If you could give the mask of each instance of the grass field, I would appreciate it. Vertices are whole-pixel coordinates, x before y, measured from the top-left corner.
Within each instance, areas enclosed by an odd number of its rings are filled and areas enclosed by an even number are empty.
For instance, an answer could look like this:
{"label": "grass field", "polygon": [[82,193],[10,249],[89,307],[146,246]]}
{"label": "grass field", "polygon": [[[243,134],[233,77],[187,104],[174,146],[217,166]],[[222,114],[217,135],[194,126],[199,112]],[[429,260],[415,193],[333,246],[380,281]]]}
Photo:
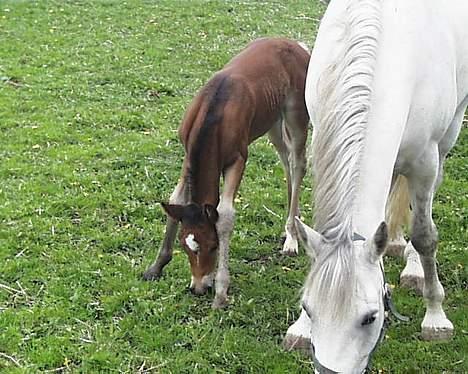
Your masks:
{"label": "grass field", "polygon": [[[247,42],[259,36],[278,35],[299,39],[312,45],[323,8],[317,1],[156,1],[0,1],[0,373],[72,372],[91,373],[307,373],[313,368],[308,357],[282,351],[280,343],[290,323],[297,319],[300,291],[309,263],[303,251],[298,258],[283,257],[278,253],[286,206],[283,173],[274,151],[265,139],[254,144],[237,203],[237,222],[232,241],[230,307],[224,311],[211,311],[211,296],[195,297],[188,292],[189,270],[185,254],[178,249],[162,280],[156,283],[141,281],[141,273],[153,260],[163,234],[164,215],[158,202],[167,200],[177,180],[183,152],[176,131],[184,110],[199,87]],[[468,129],[464,129],[446,164],[446,176],[433,210],[440,234],[439,257],[440,278],[446,289],[445,309],[457,330],[452,342],[437,344],[419,340],[419,327],[424,312],[422,298],[396,287],[394,299],[401,312],[414,317],[409,324],[393,324],[375,358],[374,369],[387,373],[468,373],[468,343],[466,246],[468,242]],[[396,285],[403,262],[391,258],[387,264],[387,277]],[[310,222],[310,184],[307,180],[301,203],[306,221]]]}

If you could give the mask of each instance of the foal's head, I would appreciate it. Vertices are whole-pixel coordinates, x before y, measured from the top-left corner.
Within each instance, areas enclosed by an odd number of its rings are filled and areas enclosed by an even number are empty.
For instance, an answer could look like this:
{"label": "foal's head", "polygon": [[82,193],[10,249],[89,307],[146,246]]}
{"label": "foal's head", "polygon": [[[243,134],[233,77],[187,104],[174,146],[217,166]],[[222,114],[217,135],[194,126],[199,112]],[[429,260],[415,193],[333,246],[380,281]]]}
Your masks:
{"label": "foal's head", "polygon": [[330,242],[320,234],[301,222],[297,219],[297,231],[308,252],[316,260],[304,287],[303,306],[310,319],[311,353],[317,373],[363,373],[369,364],[372,354],[383,335],[383,327],[385,316],[384,294],[385,290],[383,272],[380,262],[388,240],[387,228],[385,222],[380,225],[372,238],[366,239],[360,236],[345,243]]}
{"label": "foal's head", "polygon": [[208,204],[202,206],[193,203],[186,205],[162,204],[163,208],[170,217],[182,223],[179,236],[181,244],[189,259],[192,275],[190,290],[197,295],[202,295],[212,286],[217,256],[218,238],[216,227],[216,223],[218,219],[218,213],[215,207]]}

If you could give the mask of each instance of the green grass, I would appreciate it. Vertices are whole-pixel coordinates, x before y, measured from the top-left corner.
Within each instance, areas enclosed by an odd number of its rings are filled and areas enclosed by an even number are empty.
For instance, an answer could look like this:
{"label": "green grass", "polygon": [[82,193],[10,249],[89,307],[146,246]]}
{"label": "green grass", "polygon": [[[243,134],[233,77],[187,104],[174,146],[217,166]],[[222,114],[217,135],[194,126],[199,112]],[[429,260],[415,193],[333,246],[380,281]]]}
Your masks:
{"label": "green grass", "polygon": [[[205,81],[249,41],[259,36],[282,35],[312,43],[323,8],[317,1],[272,2],[176,1],[24,1],[2,0],[0,8],[0,371],[4,373],[59,372],[266,373],[304,373],[312,370],[309,358],[281,350],[280,343],[288,326],[297,318],[300,291],[309,263],[303,252],[298,258],[285,258],[278,254],[283,221],[267,211],[264,206],[284,217],[285,193],[282,171],[272,147],[262,139],[251,148],[251,156],[237,204],[237,221],[232,243],[230,307],[225,311],[211,311],[211,296],[196,298],[188,293],[189,271],[185,255],[178,250],[163,279],[157,283],[142,282],[140,275],[153,259],[163,234],[164,216],[158,202],[167,200],[177,180],[183,151],[177,139],[177,127],[187,104]],[[439,344],[420,341],[418,328],[424,312],[422,299],[409,292],[397,288],[394,299],[402,313],[415,317],[407,324],[394,324],[388,332],[388,337],[375,356],[375,368],[388,372],[468,372],[466,357],[468,344],[466,246],[468,242],[467,223],[468,129],[464,129],[447,163],[445,180],[433,208],[440,233],[439,270],[447,295],[445,307],[457,330],[452,342]],[[386,270],[392,283],[397,283],[401,261],[390,260]],[[307,180],[302,204],[306,220],[310,220],[310,185]]]}

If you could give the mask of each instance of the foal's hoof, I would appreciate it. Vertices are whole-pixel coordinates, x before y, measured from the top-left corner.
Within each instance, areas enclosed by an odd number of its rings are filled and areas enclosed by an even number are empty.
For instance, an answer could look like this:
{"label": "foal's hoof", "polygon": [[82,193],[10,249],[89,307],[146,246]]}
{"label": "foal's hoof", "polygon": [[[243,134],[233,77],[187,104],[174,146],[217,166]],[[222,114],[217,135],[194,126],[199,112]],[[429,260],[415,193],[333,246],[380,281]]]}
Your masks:
{"label": "foal's hoof", "polygon": [[297,256],[298,254],[298,244],[297,240],[292,239],[290,236],[287,236],[283,246],[283,248],[281,252],[283,255],[292,256]]}
{"label": "foal's hoof", "polygon": [[223,309],[227,307],[228,305],[227,298],[223,297],[215,297],[215,298],[212,304],[212,309],[216,309],[215,310],[219,309]]}
{"label": "foal's hoof", "polygon": [[448,340],[452,338],[454,330],[453,325],[446,317],[437,322],[437,324],[433,323],[426,323],[426,317],[422,324],[421,336],[423,340],[440,340],[438,341]]}
{"label": "foal's hoof", "polygon": [[296,251],[287,250],[283,249],[281,252],[281,254],[285,256],[289,256],[294,257],[298,255],[298,252]]}
{"label": "foal's hoof", "polygon": [[151,281],[158,280],[161,276],[161,272],[151,267],[144,272],[142,276],[143,280],[147,281]]}
{"label": "foal's hoof", "polygon": [[287,351],[297,350],[304,354],[309,355],[310,353],[310,339],[306,337],[302,336],[298,336],[290,334],[286,334],[285,338],[283,340],[282,347]]}

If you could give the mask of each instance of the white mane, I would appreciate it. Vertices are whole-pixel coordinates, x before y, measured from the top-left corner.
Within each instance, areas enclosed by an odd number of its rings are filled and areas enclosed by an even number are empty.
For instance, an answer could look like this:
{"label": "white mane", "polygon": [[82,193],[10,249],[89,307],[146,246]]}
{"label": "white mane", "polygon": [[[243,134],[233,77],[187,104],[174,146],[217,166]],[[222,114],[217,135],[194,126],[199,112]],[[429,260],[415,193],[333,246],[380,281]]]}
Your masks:
{"label": "white mane", "polygon": [[328,243],[320,252],[306,283],[305,292],[318,298],[311,302],[317,307],[326,308],[329,313],[335,313],[338,318],[347,306],[351,293],[345,291],[354,288],[354,272],[352,246],[352,237],[353,233],[352,214],[356,191],[359,180],[359,165],[366,135],[374,72],[381,28],[380,16],[381,10],[380,0],[350,0],[344,13],[342,40],[338,42],[336,48],[341,48],[335,61],[321,76],[318,89],[320,101],[318,105],[317,122],[314,132],[311,153],[311,161],[315,182],[314,194],[315,200],[315,227],[326,239]]}

